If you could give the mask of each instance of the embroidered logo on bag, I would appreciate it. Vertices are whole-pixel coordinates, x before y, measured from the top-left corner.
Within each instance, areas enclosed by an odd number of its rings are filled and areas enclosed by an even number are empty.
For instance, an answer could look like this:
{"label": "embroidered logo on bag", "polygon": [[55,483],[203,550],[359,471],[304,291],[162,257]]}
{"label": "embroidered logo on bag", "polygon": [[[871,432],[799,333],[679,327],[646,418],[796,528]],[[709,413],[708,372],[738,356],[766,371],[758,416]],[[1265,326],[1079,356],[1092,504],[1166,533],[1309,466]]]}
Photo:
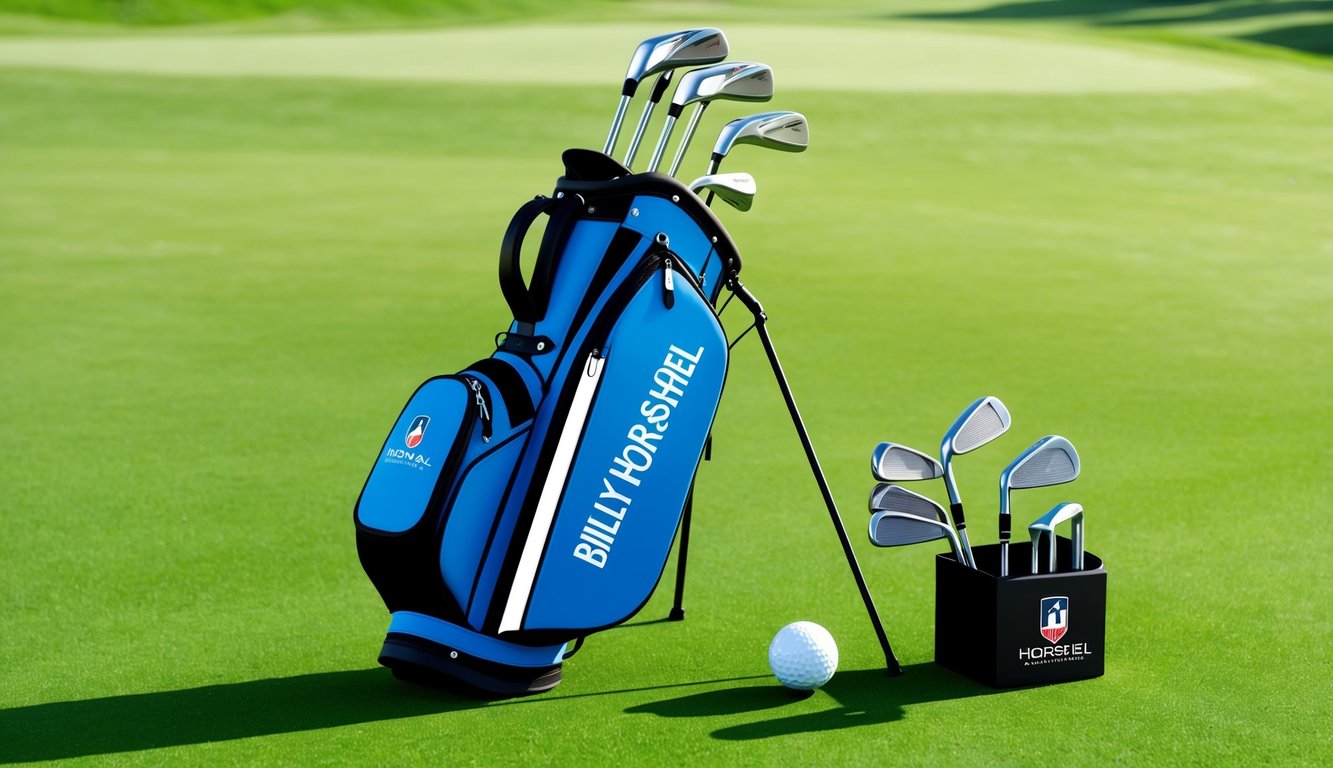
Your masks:
{"label": "embroidered logo on bag", "polygon": [[1057,597],[1049,597],[1041,599],[1041,621],[1040,630],[1043,637],[1051,643],[1058,643],[1068,630],[1068,617],[1069,601],[1067,597],[1059,596]]}
{"label": "embroidered logo on bag", "polygon": [[405,444],[409,449],[416,448],[422,441],[431,417],[424,415],[419,415],[414,418],[408,431],[405,437]]}

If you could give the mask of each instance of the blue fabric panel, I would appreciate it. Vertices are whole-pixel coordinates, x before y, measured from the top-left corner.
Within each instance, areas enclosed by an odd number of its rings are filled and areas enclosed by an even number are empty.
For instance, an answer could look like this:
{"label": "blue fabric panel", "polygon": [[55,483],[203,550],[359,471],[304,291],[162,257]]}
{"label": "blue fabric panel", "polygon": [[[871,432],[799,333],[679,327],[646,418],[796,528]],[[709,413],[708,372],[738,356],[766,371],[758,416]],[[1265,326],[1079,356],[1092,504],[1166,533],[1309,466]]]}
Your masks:
{"label": "blue fabric panel", "polygon": [[696,276],[703,275],[701,286],[704,294],[711,300],[716,297],[722,272],[719,259],[711,241],[688,214],[668,199],[656,197],[640,196],[633,201],[632,210],[638,210],[639,216],[627,216],[621,226],[639,232],[650,240],[660,232],[668,235],[671,250],[676,253]]}
{"label": "blue fabric panel", "polygon": [[727,341],[707,301],[676,274],[674,309],[665,308],[661,276],[654,276],[640,290],[616,324],[606,347],[606,361],[599,387],[537,577],[523,628],[529,630],[603,627],[624,620],[642,605],[657,583],[674,538],[683,504],[713,421],[727,369]]}
{"label": "blue fabric panel", "polygon": [[463,473],[457,493],[451,505],[443,536],[440,555],[440,569],[446,584],[460,605],[466,609],[480,566],[488,538],[503,496],[526,441],[525,431],[516,435],[475,462]]}
{"label": "blue fabric panel", "polygon": [[459,433],[473,401],[473,393],[461,381],[451,378],[434,378],[420,386],[403,411],[385,443],[363,491],[356,510],[358,519],[364,527],[390,533],[400,533],[413,527],[423,517],[440,475],[459,437]]}

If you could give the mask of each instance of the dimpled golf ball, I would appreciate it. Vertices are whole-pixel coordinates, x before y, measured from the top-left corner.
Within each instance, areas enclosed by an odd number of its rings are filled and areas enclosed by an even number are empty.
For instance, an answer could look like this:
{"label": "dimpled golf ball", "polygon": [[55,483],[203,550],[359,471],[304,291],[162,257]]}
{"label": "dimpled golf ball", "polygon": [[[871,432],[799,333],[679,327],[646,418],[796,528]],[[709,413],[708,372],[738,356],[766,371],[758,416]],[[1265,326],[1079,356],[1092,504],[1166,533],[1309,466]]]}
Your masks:
{"label": "dimpled golf ball", "polygon": [[807,691],[816,689],[826,683],[833,675],[838,665],[838,650],[832,635],[821,625],[807,621],[799,621],[787,625],[777,632],[769,647],[769,664],[774,675],[783,686],[795,690]]}

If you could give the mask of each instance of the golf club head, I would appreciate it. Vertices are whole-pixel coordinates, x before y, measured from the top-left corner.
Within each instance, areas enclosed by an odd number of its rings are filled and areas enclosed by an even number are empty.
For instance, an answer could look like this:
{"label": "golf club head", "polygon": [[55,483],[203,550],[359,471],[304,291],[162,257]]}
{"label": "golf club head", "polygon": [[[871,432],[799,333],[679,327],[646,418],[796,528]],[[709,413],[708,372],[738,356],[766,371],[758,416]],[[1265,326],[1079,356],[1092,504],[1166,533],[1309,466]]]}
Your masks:
{"label": "golf club head", "polygon": [[678,117],[683,107],[693,103],[721,99],[726,100],[760,102],[770,100],[773,94],[772,68],[765,64],[750,62],[729,62],[690,71],[681,76],[670,108],[672,114]]}
{"label": "golf club head", "polygon": [[1007,431],[1011,423],[1010,413],[998,397],[988,396],[976,400],[964,410],[946,432],[943,440],[942,453],[946,450],[951,454],[962,454],[970,452],[995,439]]}
{"label": "golf club head", "polygon": [[757,190],[757,185],[752,175],[748,173],[726,173],[701,177],[690,183],[690,189],[702,197],[702,193],[706,191],[714,194],[728,204],[743,212],[751,209]]}
{"label": "golf club head", "polygon": [[786,111],[773,111],[737,118],[724,125],[715,143],[711,159],[710,172],[715,172],[718,165],[729,153],[733,147],[739,144],[748,144],[788,152],[803,152],[809,145],[809,130],[806,118],[801,113]]}
{"label": "golf club head", "polygon": [[[632,56],[622,87],[622,93],[602,152],[609,155],[614,151],[620,129],[623,124],[626,110],[641,80],[653,74],[667,72],[677,68],[715,63],[723,60],[729,54],[729,46],[721,30],[709,27],[681,31],[649,38],[640,43]],[[665,89],[668,79],[659,79],[659,89]],[[662,94],[655,90],[653,104]],[[641,120],[640,132],[647,118],[646,114]]]}
{"label": "golf club head", "polygon": [[899,444],[888,442],[882,442],[873,449],[871,459],[871,471],[876,480],[886,482],[928,480],[943,476],[943,468],[934,458],[918,450]]}
{"label": "golf club head", "polygon": [[772,70],[768,65],[749,62],[719,64],[711,67],[689,71],[681,77],[663,126],[663,130],[649,166],[649,171],[655,171],[659,166],[675,123],[686,105],[698,103],[687,125],[668,173],[674,175],[677,171],[696,129],[704,109],[714,100],[749,101],[767,101],[772,98],[773,88]]}
{"label": "golf club head", "polygon": [[1028,526],[1032,542],[1032,573],[1039,573],[1039,561],[1040,543],[1044,537],[1047,542],[1047,558],[1051,572],[1055,571],[1056,559],[1055,531],[1057,526],[1067,521],[1071,521],[1073,552],[1072,566],[1074,570],[1083,570],[1083,524],[1084,510],[1080,504],[1071,502],[1061,502]]}
{"label": "golf club head", "polygon": [[951,466],[953,456],[971,451],[997,438],[1009,428],[1011,421],[1008,410],[996,396],[986,396],[976,400],[959,415],[943,436],[940,449],[940,461],[944,469],[944,479],[951,503],[957,505],[960,501]]}
{"label": "golf club head", "polygon": [[920,517],[904,512],[885,510],[872,514],[868,528],[868,535],[872,544],[881,547],[892,547],[909,545],[942,539],[948,539],[956,559],[962,562],[963,558],[961,548],[955,533],[947,523]]}
{"label": "golf club head", "polygon": [[625,86],[626,95],[632,96],[639,82],[650,75],[677,68],[712,64],[724,60],[729,53],[729,46],[724,34],[720,29],[709,27],[670,33],[646,39],[636,49],[627,70]]}
{"label": "golf club head", "polygon": [[870,512],[892,511],[910,514],[926,519],[938,520],[947,524],[948,520],[947,514],[941,505],[929,498],[896,485],[881,483],[872,488],[869,505]]}
{"label": "golf club head", "polygon": [[1000,476],[1000,515],[1009,515],[1009,490],[1052,486],[1070,482],[1079,476],[1080,462],[1076,450],[1066,438],[1056,435],[1049,435],[1040,439],[1021,453],[1005,467]]}

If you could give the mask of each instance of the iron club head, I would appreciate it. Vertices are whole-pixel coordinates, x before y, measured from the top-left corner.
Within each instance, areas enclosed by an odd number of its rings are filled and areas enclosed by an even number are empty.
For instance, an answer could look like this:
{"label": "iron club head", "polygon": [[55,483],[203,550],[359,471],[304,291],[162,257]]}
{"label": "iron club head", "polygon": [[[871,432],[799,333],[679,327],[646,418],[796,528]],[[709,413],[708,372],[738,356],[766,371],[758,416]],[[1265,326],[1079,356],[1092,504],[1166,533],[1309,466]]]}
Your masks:
{"label": "iron club head", "polygon": [[944,468],[934,458],[918,450],[899,444],[888,442],[882,442],[873,449],[871,459],[871,471],[876,480],[887,482],[927,480],[942,477]]}
{"label": "iron club head", "polygon": [[743,212],[751,209],[757,190],[757,185],[752,175],[748,173],[725,173],[701,177],[690,183],[690,189],[700,196],[706,191],[717,196],[733,207]]}
{"label": "iron club head", "polygon": [[908,513],[885,510],[874,513],[871,517],[868,528],[868,534],[871,542],[876,546],[885,547],[901,546],[948,538],[955,557],[959,562],[963,562],[963,555],[956,535],[948,523],[919,517]]}
{"label": "iron club head", "polygon": [[1010,490],[1052,486],[1070,482],[1078,477],[1080,472],[1080,463],[1078,455],[1072,444],[1066,438],[1056,435],[1048,435],[1035,442],[1021,453],[1005,467],[1000,476],[1000,515],[1010,515]]}
{"label": "iron club head", "polygon": [[809,130],[806,118],[801,113],[786,111],[773,111],[737,118],[724,125],[714,146],[708,173],[715,173],[721,162],[737,144],[748,144],[788,152],[803,152],[809,145]]}
{"label": "iron club head", "polygon": [[1040,543],[1044,537],[1047,542],[1047,558],[1049,571],[1054,572],[1056,565],[1056,551],[1055,530],[1057,526],[1067,521],[1071,521],[1072,569],[1078,571],[1083,569],[1083,528],[1084,510],[1080,504],[1071,502],[1061,502],[1028,526],[1032,542],[1032,573],[1039,573],[1039,561]]}
{"label": "iron club head", "polygon": [[640,43],[632,56],[622,88],[622,95],[603,151],[606,155],[612,153],[629,103],[636,91],[639,83],[648,76],[683,67],[704,65],[722,61],[729,54],[729,47],[725,36],[720,29],[710,27],[675,32],[649,38]]}
{"label": "iron club head", "polygon": [[672,173],[678,165],[705,107],[714,100],[761,102],[771,99],[773,92],[772,70],[768,65],[750,62],[737,62],[720,64],[690,71],[681,75],[648,170],[655,170],[659,167],[675,123],[687,105],[698,103],[684,134],[673,165]]}

